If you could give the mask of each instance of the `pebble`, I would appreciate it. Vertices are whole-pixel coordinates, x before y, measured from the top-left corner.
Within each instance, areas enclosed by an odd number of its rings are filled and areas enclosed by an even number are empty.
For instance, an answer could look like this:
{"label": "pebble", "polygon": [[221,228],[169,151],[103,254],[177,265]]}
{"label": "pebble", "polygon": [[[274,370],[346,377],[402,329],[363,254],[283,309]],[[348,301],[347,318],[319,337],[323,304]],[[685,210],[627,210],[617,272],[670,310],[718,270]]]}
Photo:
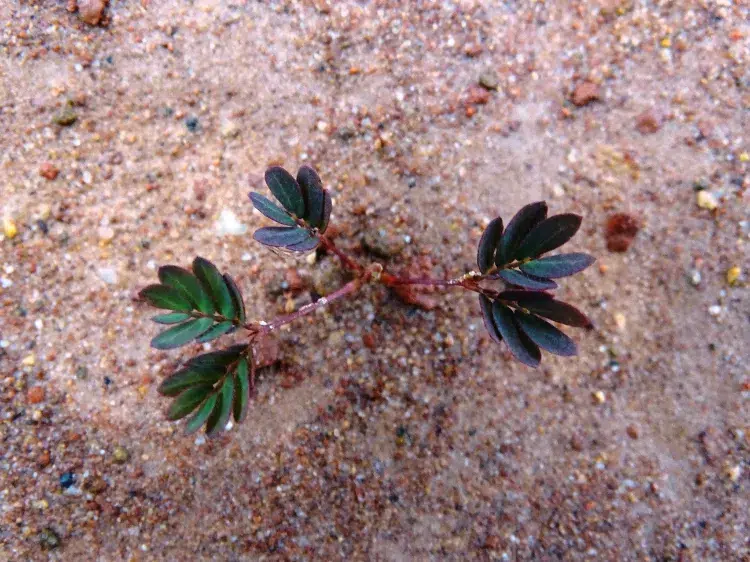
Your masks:
{"label": "pebble", "polygon": [[30,388],[27,392],[27,402],[31,404],[39,404],[44,400],[45,396],[45,389],[40,386],[35,386]]}
{"label": "pebble", "polygon": [[639,438],[639,433],[638,428],[634,425],[629,425],[626,429],[627,434],[630,438],[635,440]]}
{"label": "pebble", "polygon": [[75,475],[71,472],[65,472],[60,476],[59,481],[61,488],[66,489],[70,488],[75,482]]}
{"label": "pebble", "polygon": [[112,454],[112,459],[114,463],[118,464],[122,464],[126,463],[129,459],[130,455],[128,450],[124,447],[120,445],[114,447]]}
{"label": "pebble", "polygon": [[726,280],[729,285],[734,285],[738,281],[741,276],[742,272],[741,268],[738,266],[733,266],[727,270],[726,275]]}
{"label": "pebble", "polygon": [[702,277],[700,271],[696,270],[693,270],[690,275],[690,281],[692,285],[697,287],[701,282],[702,281]]}
{"label": "pebble", "polygon": [[46,527],[39,534],[39,541],[42,548],[46,550],[50,550],[58,547],[62,543],[58,535],[52,528]]}
{"label": "pebble", "polygon": [[479,78],[479,85],[488,90],[497,90],[499,86],[499,79],[497,73],[492,70],[487,70],[481,74]]}
{"label": "pebble", "polygon": [[733,482],[738,481],[741,475],[741,465],[737,465],[730,467],[726,470],[726,474],[729,479]]}
{"label": "pebble", "polygon": [[64,109],[53,118],[53,122],[58,125],[66,127],[74,124],[77,120],[77,116],[71,107],[67,107]]}
{"label": "pebble", "polygon": [[709,307],[708,311],[710,315],[715,317],[720,315],[722,311],[722,307],[719,305],[713,305]]}
{"label": "pebble", "polygon": [[79,15],[84,22],[90,25],[95,26],[99,24],[102,18],[102,14],[106,4],[106,0],[77,0]]}
{"label": "pebble", "polygon": [[227,121],[222,124],[221,129],[221,136],[227,139],[236,138],[240,133],[240,127],[235,122],[231,121]]}
{"label": "pebble", "polygon": [[487,104],[490,98],[490,95],[487,89],[473,85],[468,88],[466,102],[467,104],[482,105]]}
{"label": "pebble", "polygon": [[640,228],[639,221],[632,215],[625,213],[617,213],[610,216],[607,220],[605,232],[605,236],[607,243],[607,249],[612,252],[624,253],[628,250]]}
{"label": "pebble", "polygon": [[718,202],[715,196],[710,192],[706,190],[701,190],[696,193],[696,202],[699,207],[704,209],[711,210],[715,210],[718,206]]}
{"label": "pebble", "polygon": [[603,391],[599,390],[592,393],[592,397],[595,403],[597,404],[601,404],[605,403],[606,399],[606,395]]}
{"label": "pebble", "polygon": [[6,238],[12,239],[16,236],[18,232],[16,224],[11,218],[3,218],[3,231]]}
{"label": "pebble", "polygon": [[112,267],[101,267],[97,269],[97,274],[100,279],[107,284],[112,285],[117,284],[119,278],[118,273],[116,269]]}
{"label": "pebble", "polygon": [[49,162],[44,162],[40,167],[39,171],[39,175],[50,181],[55,180],[59,173],[59,169]]}
{"label": "pebble", "polygon": [[616,326],[617,326],[620,331],[624,331],[626,327],[626,318],[624,314],[620,312],[618,312],[614,314],[614,318]]}
{"label": "pebble", "polygon": [[598,85],[589,81],[585,81],[578,84],[573,91],[571,98],[572,103],[577,106],[580,107],[587,105],[595,101],[599,101],[601,98],[601,91]]}
{"label": "pebble", "polygon": [[29,354],[22,359],[22,365],[25,366],[30,367],[35,365],[35,358],[34,354]]}
{"label": "pebble", "polygon": [[247,226],[240,222],[234,212],[228,209],[223,209],[220,214],[216,224],[216,231],[219,236],[234,235],[241,235],[247,233]]}
{"label": "pebble", "polygon": [[115,232],[112,228],[107,226],[103,226],[98,229],[98,234],[100,242],[105,244],[111,242],[115,236]]}
{"label": "pebble", "polygon": [[190,116],[185,119],[185,124],[187,128],[190,132],[195,132],[198,130],[199,126],[199,122],[198,118],[194,116]]}
{"label": "pebble", "polygon": [[661,127],[661,116],[654,109],[650,109],[640,114],[636,119],[636,128],[642,135],[653,134],[659,131]]}

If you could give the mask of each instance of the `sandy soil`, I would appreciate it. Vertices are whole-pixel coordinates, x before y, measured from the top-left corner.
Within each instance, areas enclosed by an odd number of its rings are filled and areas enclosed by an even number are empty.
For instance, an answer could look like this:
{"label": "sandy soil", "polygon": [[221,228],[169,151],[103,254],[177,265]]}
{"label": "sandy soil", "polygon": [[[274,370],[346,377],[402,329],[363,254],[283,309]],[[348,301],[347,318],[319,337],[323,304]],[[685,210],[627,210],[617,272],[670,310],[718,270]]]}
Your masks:
{"label": "sandy soil", "polygon": [[[0,2],[0,218],[6,219],[0,252],[0,560],[745,560],[749,559],[748,294],[750,75],[750,10],[742,1],[350,2],[112,2],[100,27],[86,25],[61,2]],[[313,163],[335,195],[334,218],[344,247],[364,257],[360,237],[370,230],[405,243],[385,266],[452,276],[472,268],[475,243],[488,219],[544,197],[553,210],[583,213],[585,225],[571,246],[598,256],[598,266],[564,283],[559,295],[589,311],[598,329],[576,334],[581,356],[566,360],[547,357],[538,371],[519,365],[485,336],[474,297],[436,293],[440,308],[427,312],[408,306],[378,287],[297,324],[279,338],[281,365],[263,370],[258,398],[246,423],[216,440],[182,436],[181,427],[165,421],[157,382],[200,346],[167,353],[149,350],[151,311],[133,299],[138,288],[156,279],[155,266],[205,256],[238,278],[253,318],[271,318],[292,300],[306,302],[318,268],[335,263],[323,255],[314,267],[302,258],[275,255],[251,242],[251,229],[263,223],[245,197],[270,163]],[[643,226],[627,253],[607,251],[603,224],[613,212],[630,212]],[[221,236],[216,226],[231,211],[248,233]],[[577,107],[571,97],[580,86],[600,99]],[[734,265],[745,270],[732,285],[726,275]]]}

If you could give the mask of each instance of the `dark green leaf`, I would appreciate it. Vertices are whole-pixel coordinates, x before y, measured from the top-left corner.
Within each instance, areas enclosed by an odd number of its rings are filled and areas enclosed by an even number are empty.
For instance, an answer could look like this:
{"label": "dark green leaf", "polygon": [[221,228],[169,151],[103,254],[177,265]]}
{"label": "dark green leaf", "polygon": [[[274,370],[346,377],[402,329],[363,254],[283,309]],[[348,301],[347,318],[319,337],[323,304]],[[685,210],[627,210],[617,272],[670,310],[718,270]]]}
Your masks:
{"label": "dark green leaf", "polygon": [[151,320],[157,323],[162,324],[175,324],[180,323],[191,318],[190,314],[179,312],[172,313],[168,313],[157,315],[151,318]]}
{"label": "dark green leaf", "polygon": [[218,398],[217,393],[213,393],[207,398],[196,412],[188,421],[186,425],[186,433],[191,434],[200,429],[206,421],[213,410]]}
{"label": "dark green leaf", "polygon": [[555,354],[563,356],[571,356],[576,355],[577,351],[576,346],[572,339],[555,327],[549,323],[536,316],[519,311],[515,311],[515,317],[522,331],[536,344],[541,348]]}
{"label": "dark green leaf", "polygon": [[174,421],[182,418],[192,412],[205,398],[212,389],[210,385],[191,387],[180,394],[171,404],[167,414],[168,419]]}
{"label": "dark green leaf", "polygon": [[545,202],[535,202],[525,206],[517,212],[508,224],[498,246],[495,262],[498,267],[510,263],[516,259],[516,252],[526,235],[539,223],[547,217],[547,206]]}
{"label": "dark green leaf", "polygon": [[222,385],[218,399],[213,411],[208,419],[206,427],[206,433],[211,436],[215,435],[224,430],[226,426],[232,411],[232,406],[234,390],[234,377],[227,377]]}
{"label": "dark green leaf", "polygon": [[287,247],[287,249],[297,252],[308,252],[314,249],[318,246],[319,242],[319,237],[312,235],[307,239],[297,244],[295,244]]}
{"label": "dark green leaf", "polygon": [[222,276],[214,264],[204,258],[198,257],[193,262],[193,271],[205,290],[210,295],[220,314],[226,318],[231,319],[235,318],[236,313],[230,292]]}
{"label": "dark green leaf", "polygon": [[515,259],[522,259],[530,257],[535,257],[560,247],[573,237],[580,227],[582,217],[574,214],[559,214],[544,220],[535,226],[523,240],[516,254]]}
{"label": "dark green leaf", "polygon": [[312,226],[318,228],[322,225],[325,203],[325,195],[320,178],[314,169],[308,165],[304,165],[298,170],[297,181],[301,189],[305,207],[305,214],[303,218]]}
{"label": "dark green leaf", "polygon": [[532,367],[538,366],[541,359],[541,354],[538,346],[533,342],[526,335],[519,331],[513,312],[510,308],[496,301],[495,301],[492,308],[493,316],[496,326],[514,357],[523,363]]}
{"label": "dark green leaf", "polygon": [[176,372],[162,381],[158,388],[158,392],[165,396],[175,396],[185,389],[197,385],[211,385],[218,381],[223,375],[223,370],[210,372],[205,371],[201,371],[187,367]]}
{"label": "dark green leaf", "polygon": [[480,307],[484,324],[486,329],[492,340],[499,343],[503,340],[495,324],[492,313],[492,303],[485,295],[481,294],[479,296]]}
{"label": "dark green leaf", "polygon": [[508,291],[503,291],[498,294],[497,299],[505,301],[517,302],[525,306],[525,303],[528,303],[540,301],[548,301],[553,299],[553,295],[542,291],[526,290],[506,290]]}
{"label": "dark green leaf", "polygon": [[197,318],[175,326],[161,333],[152,339],[151,344],[152,347],[163,350],[172,349],[185,345],[205,332],[213,325],[214,321],[210,318]]}
{"label": "dark green leaf", "polygon": [[268,198],[258,193],[252,192],[248,194],[250,199],[256,209],[262,214],[268,218],[280,224],[289,226],[293,226],[297,223],[286,211],[279,207]]}
{"label": "dark green leaf", "polygon": [[173,287],[185,296],[192,304],[194,308],[206,314],[213,314],[215,309],[210,297],[203,288],[197,278],[189,271],[178,266],[167,265],[159,268],[158,273],[159,278],[162,284]]}
{"label": "dark green leaf", "polygon": [[266,170],[265,175],[265,180],[269,188],[275,197],[289,213],[291,213],[300,218],[305,215],[305,208],[300,187],[292,175],[281,167],[277,166],[273,166]]}
{"label": "dark green leaf", "polygon": [[590,266],[596,259],[586,253],[569,253],[541,258],[525,263],[520,266],[521,270],[531,275],[549,278],[557,278],[569,276],[579,272]]}
{"label": "dark green leaf", "polygon": [[557,288],[557,284],[551,280],[526,274],[515,270],[503,270],[498,273],[499,277],[508,283],[529,289],[553,289]]}
{"label": "dark green leaf", "polygon": [[324,190],[324,202],[323,217],[319,231],[320,233],[324,233],[327,229],[330,219],[332,208],[332,200],[330,194],[328,190]]}
{"label": "dark green leaf", "polygon": [[296,245],[309,240],[310,234],[307,229],[294,227],[263,227],[254,232],[253,238],[257,241],[265,245],[273,247],[287,247]]}
{"label": "dark green leaf", "polygon": [[239,361],[235,377],[235,393],[233,407],[233,413],[235,421],[239,423],[245,419],[248,409],[250,394],[250,385],[248,360],[244,357]]}
{"label": "dark green leaf", "polygon": [[559,323],[576,327],[591,328],[592,326],[591,321],[581,311],[569,304],[559,301],[550,299],[532,302],[518,303],[524,308],[538,315]]}
{"label": "dark green leaf", "polygon": [[237,312],[237,319],[240,323],[244,323],[246,319],[246,312],[243,297],[238,287],[232,277],[224,273],[223,278],[228,288],[233,301],[234,307]]}
{"label": "dark green leaf", "polygon": [[490,222],[484,231],[479,241],[477,253],[477,263],[479,270],[482,274],[486,273],[493,265],[497,246],[503,232],[503,222],[501,217],[497,217]]}
{"label": "dark green leaf", "polygon": [[156,308],[187,312],[191,311],[193,307],[189,300],[180,292],[173,288],[162,285],[154,284],[146,287],[140,291],[139,296]]}
{"label": "dark green leaf", "polygon": [[216,324],[197,339],[196,342],[203,343],[211,341],[227,333],[235,327],[232,321],[227,320],[223,322]]}
{"label": "dark green leaf", "polygon": [[197,356],[188,361],[187,367],[203,372],[210,373],[218,372],[222,374],[226,371],[227,367],[239,359],[240,355],[247,349],[247,345],[236,345],[227,349],[203,354]]}

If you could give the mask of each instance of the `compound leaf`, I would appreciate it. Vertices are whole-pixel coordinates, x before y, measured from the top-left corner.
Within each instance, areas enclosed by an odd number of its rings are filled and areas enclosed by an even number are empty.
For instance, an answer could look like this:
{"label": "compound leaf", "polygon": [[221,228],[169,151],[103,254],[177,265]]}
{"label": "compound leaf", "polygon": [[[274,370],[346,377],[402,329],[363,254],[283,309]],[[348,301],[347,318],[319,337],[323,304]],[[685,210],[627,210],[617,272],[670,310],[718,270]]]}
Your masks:
{"label": "compound leaf", "polygon": [[477,264],[480,272],[484,274],[493,266],[496,249],[503,232],[503,222],[501,217],[497,217],[490,222],[484,231],[479,242],[477,252]]}
{"label": "compound leaf", "polygon": [[233,413],[235,421],[239,423],[245,419],[248,409],[250,393],[249,367],[247,358],[243,357],[239,361],[235,375],[235,392],[233,406]]}
{"label": "compound leaf", "polygon": [[492,303],[485,295],[479,294],[480,307],[484,324],[486,329],[492,340],[498,343],[502,342],[502,337],[499,332],[493,318],[492,311]]}
{"label": "compound leaf", "polygon": [[508,283],[529,289],[543,290],[544,289],[553,289],[557,288],[557,284],[551,280],[540,277],[534,276],[515,270],[501,270],[498,274],[499,277]]}
{"label": "compound leaf", "polygon": [[265,173],[265,181],[274,196],[288,212],[298,217],[303,217],[305,214],[305,207],[300,187],[292,175],[284,169],[278,166],[274,166],[267,169]]}
{"label": "compound leaf", "polygon": [[152,322],[153,321],[160,324],[165,324],[167,325],[180,323],[190,319],[191,315],[186,313],[179,312],[160,314],[151,318]]}
{"label": "compound leaf", "polygon": [[189,435],[200,429],[204,424],[213,410],[217,400],[217,393],[212,393],[203,403],[195,413],[188,421],[186,425],[186,433]]}
{"label": "compound leaf", "polygon": [[514,216],[508,224],[499,243],[495,258],[495,262],[498,267],[510,263],[516,259],[516,252],[523,240],[529,232],[547,216],[547,204],[543,201],[529,204],[520,209]]}
{"label": "compound leaf", "polygon": [[228,288],[222,276],[214,264],[204,258],[198,257],[193,262],[193,271],[203,287],[211,297],[221,315],[229,319],[235,318],[236,313],[233,301]]}
{"label": "compound leaf", "polygon": [[180,292],[193,304],[194,308],[206,314],[213,314],[215,309],[210,297],[205,291],[196,277],[189,271],[183,268],[171,265],[159,267],[158,274],[159,278],[162,284],[172,287]]}
{"label": "compound leaf", "polygon": [[159,334],[151,340],[151,346],[157,349],[165,350],[179,347],[186,344],[206,332],[214,323],[213,319],[209,318],[197,318],[175,326]]}
{"label": "compound leaf", "polygon": [[541,353],[539,347],[524,334],[519,331],[513,312],[510,308],[496,301],[495,301],[492,308],[493,316],[496,326],[514,357],[523,363],[532,367],[538,366],[541,359]]}
{"label": "compound leaf", "polygon": [[153,284],[146,287],[140,291],[139,296],[156,308],[188,312],[193,310],[193,305],[181,292],[171,287],[157,284]]}
{"label": "compound leaf", "polygon": [[294,227],[264,227],[255,231],[253,238],[257,241],[265,245],[272,247],[290,247],[307,241],[311,236],[307,229]]}
{"label": "compound leaf", "polygon": [[571,213],[556,215],[544,220],[535,226],[523,240],[516,254],[514,259],[522,259],[530,257],[535,257],[560,247],[573,237],[578,230],[582,220],[581,216]]}
{"label": "compound leaf", "polygon": [[536,316],[520,311],[515,311],[515,316],[522,331],[536,344],[541,348],[557,355],[566,356],[574,356],[577,352],[576,346],[572,339],[548,322]]}
{"label": "compound leaf", "polygon": [[297,181],[301,189],[305,210],[304,219],[312,226],[317,228],[321,227],[324,218],[325,196],[321,180],[316,171],[311,167],[307,165],[303,165],[298,171],[297,176]]}
{"label": "compound leaf", "polygon": [[250,192],[249,197],[255,208],[262,214],[273,221],[283,225],[292,226],[296,224],[295,220],[289,214],[266,197],[256,192]]}
{"label": "compound leaf", "polygon": [[205,398],[212,389],[211,385],[203,385],[189,388],[180,394],[172,403],[167,413],[168,419],[174,421],[183,418],[194,410]]}
{"label": "compound leaf", "polygon": [[579,272],[585,269],[595,262],[595,258],[585,253],[570,253],[540,258],[520,265],[520,269],[525,273],[536,276],[550,278],[557,278],[569,276]]}
{"label": "compound leaf", "polygon": [[229,320],[216,324],[207,331],[196,340],[197,342],[202,343],[208,342],[218,338],[227,333],[235,327],[233,322]]}

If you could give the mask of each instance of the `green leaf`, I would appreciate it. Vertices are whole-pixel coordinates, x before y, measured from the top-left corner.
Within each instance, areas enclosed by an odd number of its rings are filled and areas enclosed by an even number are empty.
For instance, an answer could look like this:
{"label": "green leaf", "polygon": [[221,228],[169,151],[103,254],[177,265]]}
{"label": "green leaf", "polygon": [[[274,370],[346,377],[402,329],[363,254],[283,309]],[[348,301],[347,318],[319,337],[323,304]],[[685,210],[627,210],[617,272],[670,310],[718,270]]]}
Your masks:
{"label": "green leaf", "polygon": [[172,287],[177,290],[191,302],[194,308],[205,314],[212,314],[216,311],[210,297],[204,290],[196,277],[189,271],[180,267],[170,265],[159,267],[158,274],[159,278],[162,284]]}
{"label": "green leaf", "polygon": [[175,324],[183,322],[190,319],[191,315],[186,313],[179,312],[160,314],[151,318],[152,322],[153,321],[160,324]]}
{"label": "green leaf", "polygon": [[225,283],[223,278],[214,264],[204,258],[198,257],[193,262],[193,271],[205,290],[210,295],[220,314],[226,318],[231,319],[235,318],[236,313],[232,299],[228,288]]}
{"label": "green leaf", "polygon": [[297,182],[301,189],[305,208],[305,214],[303,218],[312,226],[317,228],[322,225],[325,203],[325,196],[321,180],[316,171],[311,167],[307,165],[303,165],[298,171],[297,176]]}
{"label": "green leaf", "polygon": [[208,342],[220,337],[228,332],[234,328],[234,323],[228,320],[223,322],[216,324],[202,335],[195,341],[202,343]]}
{"label": "green leaf", "polygon": [[477,264],[480,272],[484,274],[492,267],[494,261],[496,249],[503,232],[503,222],[501,217],[497,217],[490,222],[484,231],[479,241],[477,253]]}
{"label": "green leaf", "polygon": [[186,425],[186,433],[191,434],[201,428],[204,424],[213,410],[218,398],[217,393],[213,393],[206,399],[197,411],[188,421]]}
{"label": "green leaf", "polygon": [[320,241],[318,237],[311,234],[309,234],[309,238],[301,242],[287,247],[287,249],[292,251],[299,252],[308,252],[316,248]]}
{"label": "green leaf", "polygon": [[201,371],[187,367],[180,370],[171,375],[162,381],[157,390],[161,395],[168,396],[173,396],[190,387],[200,385],[212,385],[218,381],[224,374],[224,370],[219,370],[211,372]]}
{"label": "green leaf", "polygon": [[212,386],[207,385],[190,388],[181,393],[172,403],[167,413],[168,419],[174,421],[183,418],[194,410],[212,390]]}
{"label": "green leaf", "polygon": [[524,239],[517,252],[515,258],[520,259],[535,257],[560,247],[573,237],[580,227],[582,217],[574,214],[559,214],[544,220],[535,226]]}
{"label": "green leaf", "polygon": [[479,299],[482,316],[485,327],[492,340],[499,344],[502,340],[502,337],[499,332],[492,316],[492,302],[484,295],[479,293]]}
{"label": "green leaf", "polygon": [[205,332],[213,325],[214,321],[210,318],[197,318],[175,326],[161,333],[152,339],[151,344],[152,347],[163,350],[172,349],[185,345]]}
{"label": "green leaf", "polygon": [[550,278],[559,278],[569,276],[579,272],[585,269],[595,262],[595,258],[585,253],[570,253],[542,258],[525,263],[520,266],[521,270],[528,274],[541,277]]}
{"label": "green leaf", "polygon": [[250,394],[249,367],[247,359],[244,357],[240,359],[235,375],[235,393],[233,407],[233,413],[235,421],[239,423],[245,419],[248,409]]}
{"label": "green leaf", "polygon": [[283,225],[292,226],[296,225],[295,220],[286,211],[279,207],[268,198],[258,193],[252,192],[248,194],[250,199],[256,209],[265,216],[273,221]]}
{"label": "green leaf", "polygon": [[292,175],[281,167],[274,166],[267,169],[265,173],[265,181],[274,196],[288,212],[300,218],[305,215],[304,201],[302,195],[300,187]]}
{"label": "green leaf", "polygon": [[516,270],[503,270],[498,273],[499,277],[508,283],[529,289],[553,289],[557,288],[557,284],[551,280],[529,275]]}
{"label": "green leaf", "polygon": [[541,358],[541,354],[538,346],[519,330],[514,317],[513,311],[508,307],[495,300],[492,310],[494,322],[496,326],[514,357],[524,364],[534,367],[539,365]]}
{"label": "green leaf", "polygon": [[238,360],[241,354],[247,349],[247,345],[236,345],[227,349],[203,354],[197,356],[188,361],[187,367],[207,373],[219,372],[223,374],[232,363]]}
{"label": "green leaf", "polygon": [[236,319],[241,323],[244,323],[246,319],[246,312],[243,297],[238,287],[232,277],[228,274],[224,274],[223,278],[231,295],[234,307],[237,313]]}
{"label": "green leaf", "polygon": [[495,262],[498,267],[510,263],[516,259],[516,253],[522,241],[534,227],[547,217],[547,204],[543,201],[529,204],[520,209],[513,217],[508,224],[498,246]]}
{"label": "green leaf", "polygon": [[549,323],[536,316],[525,313],[521,311],[515,311],[515,316],[522,331],[536,344],[541,348],[558,355],[565,356],[574,356],[577,352],[576,346],[572,339],[555,327]]}
{"label": "green leaf", "polygon": [[328,190],[324,190],[324,203],[323,216],[319,230],[322,235],[327,229],[329,224],[332,207],[332,200],[330,194]]}
{"label": "green leaf", "polygon": [[146,287],[140,291],[139,296],[153,306],[157,308],[187,312],[191,311],[193,307],[189,300],[181,293],[173,288],[158,284],[154,284]]}
{"label": "green leaf", "polygon": [[549,299],[522,303],[518,302],[524,308],[533,313],[559,323],[576,327],[591,328],[593,327],[591,322],[585,314],[573,306],[563,302]]}
{"label": "green leaf", "polygon": [[258,242],[267,246],[274,247],[287,247],[296,245],[309,240],[311,235],[307,229],[296,227],[264,227],[255,231],[253,238]]}
{"label": "green leaf", "polygon": [[234,381],[233,377],[227,377],[222,385],[217,403],[207,422],[206,433],[210,436],[216,435],[225,429],[232,411],[232,406],[234,390]]}

